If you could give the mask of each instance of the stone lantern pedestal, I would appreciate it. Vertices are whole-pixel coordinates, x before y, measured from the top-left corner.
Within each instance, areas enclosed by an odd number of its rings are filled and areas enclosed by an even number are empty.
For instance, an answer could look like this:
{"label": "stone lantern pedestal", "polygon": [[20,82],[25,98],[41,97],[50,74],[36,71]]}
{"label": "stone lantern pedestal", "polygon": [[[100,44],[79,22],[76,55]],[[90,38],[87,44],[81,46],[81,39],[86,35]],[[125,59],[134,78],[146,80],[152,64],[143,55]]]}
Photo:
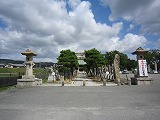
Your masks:
{"label": "stone lantern pedestal", "polygon": [[153,81],[151,77],[148,77],[147,63],[145,59],[144,61],[144,55],[147,51],[143,49],[141,47],[139,48],[134,52],[131,54],[136,55],[137,55],[137,74],[136,72],[134,78],[131,78],[131,85],[148,85],[152,84]]}
{"label": "stone lantern pedestal", "polygon": [[26,55],[26,62],[24,62],[26,69],[25,75],[21,77],[23,78],[21,79],[17,79],[17,85],[20,86],[30,86],[41,85],[42,83],[42,79],[35,78],[35,75],[33,75],[33,67],[35,64],[33,62],[33,56],[37,56],[36,55],[32,50],[27,49],[26,51],[21,53],[22,55]]}

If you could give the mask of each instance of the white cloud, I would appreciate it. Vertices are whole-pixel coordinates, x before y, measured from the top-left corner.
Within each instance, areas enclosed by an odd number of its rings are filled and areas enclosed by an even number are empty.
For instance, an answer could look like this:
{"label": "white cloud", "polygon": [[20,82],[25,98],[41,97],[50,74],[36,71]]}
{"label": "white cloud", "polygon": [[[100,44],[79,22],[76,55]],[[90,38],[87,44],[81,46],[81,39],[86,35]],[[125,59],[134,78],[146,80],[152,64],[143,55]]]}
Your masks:
{"label": "white cloud", "polygon": [[4,1],[0,1],[0,19],[7,23],[8,27],[4,30],[0,28],[0,58],[20,59],[24,58],[20,53],[24,51],[29,48],[36,52],[39,55],[34,59],[37,61],[56,61],[56,57],[58,57],[60,51],[64,49],[70,49],[76,52],[81,52],[92,48],[96,48],[103,52],[117,49],[124,52],[129,51],[145,44],[147,41],[145,37],[131,34],[126,35],[122,41],[118,36],[123,26],[123,22],[115,23],[111,26],[109,26],[106,24],[97,23],[94,19],[94,15],[90,9],[91,5],[90,3],[85,1],[81,2],[73,1],[69,0],[70,4],[73,3],[74,9],[68,12],[66,6],[67,2],[63,1],[45,0],[30,0],[26,1],[12,0],[6,0]]}
{"label": "white cloud", "polygon": [[126,30],[129,31],[133,29],[134,29],[135,25],[131,24],[129,25],[129,29]]}
{"label": "white cloud", "polygon": [[151,33],[156,35],[160,34],[160,6],[160,1],[158,0],[100,0],[103,5],[108,5],[111,9],[111,11],[110,20],[114,20],[119,17],[120,17],[126,20],[134,20],[139,24],[141,24],[141,31],[144,33]]}
{"label": "white cloud", "polygon": [[71,8],[74,9],[81,3],[81,0],[69,0],[68,3]]}
{"label": "white cloud", "polygon": [[125,38],[117,44],[117,48],[122,52],[126,52],[130,53],[134,51],[139,47],[144,47],[146,45],[147,41],[147,39],[143,36],[134,35],[130,33],[129,33],[123,37]]}

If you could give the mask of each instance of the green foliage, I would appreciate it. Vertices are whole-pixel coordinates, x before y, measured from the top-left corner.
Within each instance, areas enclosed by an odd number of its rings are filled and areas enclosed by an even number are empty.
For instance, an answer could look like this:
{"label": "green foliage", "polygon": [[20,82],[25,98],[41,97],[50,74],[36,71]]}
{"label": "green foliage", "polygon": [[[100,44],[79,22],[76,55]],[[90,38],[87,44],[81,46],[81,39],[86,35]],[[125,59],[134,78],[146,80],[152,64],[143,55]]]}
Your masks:
{"label": "green foliage", "polygon": [[[25,73],[25,68],[0,68],[0,77],[8,77],[13,76],[11,77],[15,76],[24,75]],[[48,75],[49,74],[48,69],[40,68],[33,68],[33,74],[35,75],[39,75],[43,76],[44,75]]]}
{"label": "green foliage", "polygon": [[145,58],[149,64],[154,64],[156,62],[157,64],[160,60],[160,50],[156,49],[152,49],[150,50],[145,54]]}
{"label": "green foliage", "polygon": [[89,71],[91,68],[94,72],[94,68],[97,69],[99,68],[97,67],[101,67],[106,64],[103,56],[99,51],[94,48],[93,49],[85,51],[85,57],[84,61],[86,62],[86,69]]}
{"label": "green foliage", "polygon": [[49,69],[44,68],[46,69],[42,68],[33,68],[33,74],[39,74],[44,75],[49,73]]}
{"label": "green foliage", "polygon": [[144,55],[146,56],[144,56],[148,64],[153,64],[154,62],[154,54],[150,51],[149,51]]}
{"label": "green foliage", "polygon": [[25,72],[25,68],[0,68],[0,73],[19,73],[23,72],[24,73]]}
{"label": "green foliage", "polygon": [[76,53],[70,50],[63,50],[60,52],[60,56],[56,59],[58,59],[58,65],[63,65],[61,66],[60,66],[59,71],[61,72],[65,71],[68,72],[72,72],[73,75],[74,70],[77,69],[78,65],[78,60],[76,55],[74,54]]}
{"label": "green foliage", "polygon": [[108,52],[106,52],[105,57],[106,62],[108,65],[112,65],[116,54],[118,54],[120,57],[120,69],[123,70],[127,68],[128,56],[125,54],[118,52],[120,51],[115,50],[114,51]]}
{"label": "green foliage", "polygon": [[133,71],[137,66],[137,61],[128,59],[127,62],[127,70],[131,71],[132,70]]}
{"label": "green foliage", "polygon": [[152,69],[154,69],[154,68],[153,64],[156,63],[158,64],[158,69],[160,66],[159,62],[160,64],[160,50],[156,49],[152,49],[148,51],[145,55],[146,56],[144,56],[148,64],[150,64]]}
{"label": "green foliage", "polygon": [[42,80],[42,83],[47,83],[47,80],[49,79],[46,78]]}
{"label": "green foliage", "polygon": [[10,86],[1,87],[0,85],[0,92],[8,89]]}
{"label": "green foliage", "polygon": [[25,68],[0,68],[0,77],[11,77],[12,75],[12,77],[21,75],[25,73]]}

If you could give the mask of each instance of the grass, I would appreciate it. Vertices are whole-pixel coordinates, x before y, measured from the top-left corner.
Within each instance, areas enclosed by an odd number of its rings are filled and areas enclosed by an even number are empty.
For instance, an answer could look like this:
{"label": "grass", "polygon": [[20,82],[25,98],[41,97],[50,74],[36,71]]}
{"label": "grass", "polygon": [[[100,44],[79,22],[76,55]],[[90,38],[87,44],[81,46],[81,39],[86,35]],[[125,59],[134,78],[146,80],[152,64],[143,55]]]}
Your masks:
{"label": "grass", "polygon": [[[17,76],[20,74],[21,75],[25,74],[25,68],[0,68],[0,77],[4,77]],[[33,74],[36,75],[34,74],[39,75],[44,75],[48,74],[48,69],[38,68],[33,68]]]}
{"label": "grass", "polygon": [[[25,73],[25,68],[0,68],[0,73]],[[33,73],[40,73],[38,72],[43,73],[49,72],[48,71],[48,69],[40,68],[33,68]]]}
{"label": "grass", "polygon": [[42,83],[47,83],[47,80],[49,79],[44,79],[43,78]]}
{"label": "grass", "polygon": [[44,74],[49,74],[49,69],[39,68],[34,68],[33,71],[34,76],[35,74],[46,75]]}
{"label": "grass", "polygon": [[5,90],[9,88],[8,86],[6,87],[0,87],[0,92]]}
{"label": "grass", "polygon": [[[64,79],[64,84],[71,84],[72,82],[72,80],[66,79],[65,81]],[[52,82],[56,84],[61,84],[62,81],[60,80],[58,81]]]}
{"label": "grass", "polygon": [[10,89],[14,87],[14,85],[12,86],[0,86],[0,92]]}
{"label": "grass", "polygon": [[[0,68],[0,77],[15,77],[20,75],[24,75],[25,73],[25,68]],[[43,76],[47,76],[49,74],[49,70],[48,69],[38,68],[33,68],[33,73],[34,75]],[[4,87],[0,86],[0,92],[7,90],[14,87],[14,85],[12,86],[2,86]],[[42,79],[43,83],[46,83],[47,82],[47,78],[43,78],[45,79]]]}
{"label": "grass", "polygon": [[[24,75],[25,73],[25,68],[0,68],[0,77],[15,77],[20,75]],[[40,68],[33,68],[33,74],[37,76],[37,77],[42,79],[44,84],[45,82],[46,84],[47,80],[46,76],[50,75],[49,74],[49,70],[48,69]],[[3,90],[7,89],[9,87],[0,87],[0,91]]]}
{"label": "grass", "polygon": [[25,70],[25,68],[0,68],[0,77],[11,77],[12,76],[13,77],[18,76],[24,74]]}
{"label": "grass", "polygon": [[0,73],[22,73],[23,72],[24,73],[25,72],[25,68],[0,68]]}

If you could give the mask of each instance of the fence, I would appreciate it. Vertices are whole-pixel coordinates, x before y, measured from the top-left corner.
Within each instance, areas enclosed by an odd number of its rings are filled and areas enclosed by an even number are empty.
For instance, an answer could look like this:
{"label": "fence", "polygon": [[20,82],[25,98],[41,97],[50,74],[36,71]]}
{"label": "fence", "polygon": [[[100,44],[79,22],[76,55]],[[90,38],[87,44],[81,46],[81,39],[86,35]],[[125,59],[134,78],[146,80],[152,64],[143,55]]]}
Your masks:
{"label": "fence", "polygon": [[21,75],[16,73],[0,73],[0,86],[5,86],[16,85],[17,83],[17,79],[21,78]]}
{"label": "fence", "polygon": [[16,77],[0,77],[0,86],[5,86],[16,85],[17,83],[17,79],[21,78],[18,76]]}
{"label": "fence", "polygon": [[[17,83],[17,79],[23,78],[22,77],[23,74],[21,73],[0,73],[0,88],[1,86],[5,86],[16,85]],[[48,78],[48,74],[36,74],[35,77],[38,78],[43,79],[47,79]]]}

